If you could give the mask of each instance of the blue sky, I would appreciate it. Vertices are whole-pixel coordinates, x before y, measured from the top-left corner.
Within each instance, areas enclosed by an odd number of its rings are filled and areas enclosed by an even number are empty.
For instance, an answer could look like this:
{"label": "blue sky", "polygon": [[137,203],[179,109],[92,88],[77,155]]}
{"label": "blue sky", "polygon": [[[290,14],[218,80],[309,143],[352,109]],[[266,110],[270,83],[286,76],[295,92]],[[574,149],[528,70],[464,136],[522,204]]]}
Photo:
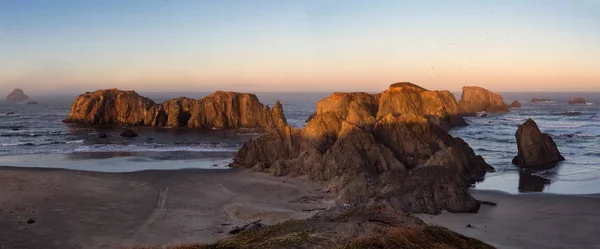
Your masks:
{"label": "blue sky", "polygon": [[113,87],[151,91],[210,91],[214,90],[263,91],[299,90],[328,91],[378,91],[395,81],[411,81],[429,88],[456,90],[465,85],[479,85],[500,91],[539,90],[600,90],[600,1],[423,1],[239,1],[235,0],[207,1],[146,0],[118,1],[26,1],[0,0],[0,86],[7,88],[21,87],[35,91],[57,91],[63,89],[79,91]]}

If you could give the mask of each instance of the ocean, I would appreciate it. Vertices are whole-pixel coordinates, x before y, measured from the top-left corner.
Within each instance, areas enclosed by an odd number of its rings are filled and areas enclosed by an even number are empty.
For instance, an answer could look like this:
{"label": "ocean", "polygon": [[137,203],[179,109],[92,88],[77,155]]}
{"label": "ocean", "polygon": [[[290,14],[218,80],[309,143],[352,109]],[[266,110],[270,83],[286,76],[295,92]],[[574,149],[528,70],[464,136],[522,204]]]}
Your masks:
{"label": "ocean", "polygon": [[[466,118],[470,126],[451,129],[450,133],[463,139],[490,164],[496,168],[496,172],[487,174],[485,180],[475,184],[473,188],[498,190],[511,193],[540,192],[567,194],[581,194],[600,193],[600,93],[574,93],[524,92],[520,93],[501,93],[507,103],[517,100],[524,106],[505,114],[491,114],[485,118],[473,117]],[[149,169],[224,168],[230,163],[235,152],[249,139],[261,135],[254,133],[206,130],[179,129],[137,128],[138,138],[123,138],[118,135],[123,129],[104,127],[89,127],[61,123],[68,114],[71,103],[76,96],[57,96],[34,96],[39,104],[16,104],[0,101],[0,165],[5,166],[62,168],[77,170],[109,172],[129,172]],[[519,124],[523,123],[527,118],[533,118],[543,132],[550,133],[566,160],[551,169],[536,171],[524,171],[511,164],[511,160],[518,153],[514,134]],[[314,112],[316,102],[330,94],[309,92],[256,93],[262,103],[272,106],[277,99],[281,101],[289,124],[296,127],[304,127],[305,120]],[[139,93],[158,102],[184,95],[193,98],[201,98],[209,93]],[[581,96],[595,103],[591,105],[567,105],[568,98]],[[535,97],[551,99],[551,102],[533,103],[528,101]],[[104,132],[109,136],[106,140],[97,136]]]}

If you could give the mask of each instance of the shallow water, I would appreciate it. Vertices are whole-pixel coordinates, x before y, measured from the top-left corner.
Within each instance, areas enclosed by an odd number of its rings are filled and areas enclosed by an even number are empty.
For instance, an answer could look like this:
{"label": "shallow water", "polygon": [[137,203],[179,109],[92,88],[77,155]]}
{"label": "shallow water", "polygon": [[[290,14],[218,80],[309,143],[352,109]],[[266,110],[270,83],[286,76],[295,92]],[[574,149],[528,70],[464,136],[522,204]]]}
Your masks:
{"label": "shallow water", "polygon": [[[515,99],[519,100],[523,106],[505,114],[491,114],[485,118],[470,117],[466,119],[470,126],[452,129],[451,134],[462,138],[474,149],[476,153],[482,155],[488,163],[495,167],[497,172],[488,174],[483,182],[477,184],[475,188],[499,190],[512,193],[523,192],[545,192],[569,194],[577,194],[600,193],[600,105],[571,105],[567,104],[569,96],[580,96],[567,93],[559,93],[551,94],[547,93],[529,94],[525,100],[523,96],[512,96],[506,93],[502,95],[508,103]],[[518,126],[531,117],[538,125],[541,131],[549,134],[554,140],[559,150],[566,160],[557,164],[554,168],[535,171],[523,171],[511,163],[512,159],[517,153],[516,139],[514,135]],[[527,101],[533,97],[537,97],[543,94],[548,95],[555,102],[533,103]],[[589,94],[585,97],[590,100],[600,100],[599,94]],[[569,114],[576,112],[577,116]]]}
{"label": "shallow water", "polygon": [[[600,193],[600,104],[574,106],[567,104],[568,98],[582,96],[591,101],[600,103],[600,93],[503,93],[505,101],[519,100],[524,106],[506,114],[491,114],[485,118],[466,118],[471,126],[452,129],[452,135],[461,137],[490,164],[496,168],[497,172],[488,174],[484,181],[476,184],[474,188],[500,190],[513,193],[530,191],[575,194]],[[31,167],[47,167],[109,172],[126,172],[148,169],[221,168],[230,163],[234,154],[248,139],[260,135],[249,133],[234,134],[226,132],[173,129],[136,128],[140,138],[123,138],[118,136],[122,129],[93,128],[66,124],[60,122],[68,115],[70,103],[77,96],[35,96],[40,103],[36,105],[0,103],[0,165]],[[542,131],[550,134],[567,160],[548,170],[528,172],[523,171],[510,163],[517,152],[516,141],[514,134],[518,126],[530,117],[535,120]],[[302,127],[307,117],[314,112],[316,102],[330,93],[295,93],[257,93],[262,103],[272,106],[277,99],[281,100],[289,125]],[[183,95],[194,98],[204,97],[207,93],[166,94],[140,93],[158,102]],[[545,103],[528,103],[532,97],[548,98],[556,101]],[[97,138],[100,133],[108,133],[108,139]],[[568,115],[569,112],[578,112],[578,115]],[[13,111],[14,115],[3,115]]]}

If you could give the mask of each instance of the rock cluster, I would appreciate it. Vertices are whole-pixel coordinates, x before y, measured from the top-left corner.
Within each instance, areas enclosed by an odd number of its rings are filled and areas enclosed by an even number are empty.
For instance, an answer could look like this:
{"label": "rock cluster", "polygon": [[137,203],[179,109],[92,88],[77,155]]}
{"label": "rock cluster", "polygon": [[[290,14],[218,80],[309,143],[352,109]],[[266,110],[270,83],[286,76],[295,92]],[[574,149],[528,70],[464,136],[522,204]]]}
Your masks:
{"label": "rock cluster", "polygon": [[63,122],[93,125],[141,125],[157,127],[180,127],[214,129],[254,128],[269,130],[275,127],[288,125],[281,105],[278,101],[272,109],[260,103],[257,97],[253,94],[218,91],[201,99],[192,99],[181,97],[165,101],[161,104],[157,104],[150,99],[139,95],[134,91],[123,91],[116,89],[109,89],[86,93],[77,97],[71,106],[70,114]]}
{"label": "rock cluster", "polygon": [[280,127],[263,136],[245,143],[235,156],[232,166],[249,168],[278,176],[289,175],[303,175],[315,180],[328,181],[330,190],[336,192],[338,201],[345,203],[362,203],[372,200],[385,200],[396,208],[411,212],[438,213],[444,210],[455,212],[473,212],[478,210],[480,204],[467,191],[468,182],[477,179],[493,169],[461,139],[452,137],[440,125],[452,126],[463,118],[458,117],[456,101],[449,92],[428,91],[411,83],[392,84],[389,89],[380,94],[354,93],[335,93],[318,102],[316,115],[301,130],[287,126]]}
{"label": "rock cluster", "polygon": [[543,168],[552,166],[556,163],[565,159],[559,152],[555,143],[549,135],[541,132],[537,125],[532,119],[528,119],[526,122],[519,126],[515,134],[517,141],[518,155],[514,157],[512,163],[520,167],[537,168]]}
{"label": "rock cluster", "polygon": [[18,89],[14,89],[6,98],[7,101],[18,102],[25,101],[29,100],[29,98],[24,92],[22,89],[16,88]]}
{"label": "rock cluster", "polygon": [[484,111],[490,113],[494,113],[507,112],[509,111],[507,106],[504,102],[502,97],[500,94],[494,93],[484,88],[476,86],[466,86],[462,88],[462,95],[458,105],[460,113],[467,116],[471,115],[475,115],[475,113]]}
{"label": "rock cluster", "polygon": [[578,104],[585,104],[587,103],[585,99],[581,97],[577,98],[572,98],[569,100],[569,104],[573,105]]}

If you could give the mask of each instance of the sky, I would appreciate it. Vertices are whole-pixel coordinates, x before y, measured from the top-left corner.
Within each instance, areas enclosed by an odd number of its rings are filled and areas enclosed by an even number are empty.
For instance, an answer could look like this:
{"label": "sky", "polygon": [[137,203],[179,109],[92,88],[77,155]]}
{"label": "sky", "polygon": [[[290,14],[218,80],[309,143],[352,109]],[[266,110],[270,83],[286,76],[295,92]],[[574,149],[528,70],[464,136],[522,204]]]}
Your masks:
{"label": "sky", "polygon": [[478,85],[497,91],[600,91],[600,1],[590,0],[565,1],[549,0],[456,1],[348,0],[210,0],[89,0],[0,0],[0,92],[8,92],[17,86],[33,93],[58,92],[77,92],[108,88],[135,89],[145,91],[202,91],[225,90],[254,92],[277,91],[381,91],[394,82],[409,81],[430,89],[460,90],[463,85]]}

